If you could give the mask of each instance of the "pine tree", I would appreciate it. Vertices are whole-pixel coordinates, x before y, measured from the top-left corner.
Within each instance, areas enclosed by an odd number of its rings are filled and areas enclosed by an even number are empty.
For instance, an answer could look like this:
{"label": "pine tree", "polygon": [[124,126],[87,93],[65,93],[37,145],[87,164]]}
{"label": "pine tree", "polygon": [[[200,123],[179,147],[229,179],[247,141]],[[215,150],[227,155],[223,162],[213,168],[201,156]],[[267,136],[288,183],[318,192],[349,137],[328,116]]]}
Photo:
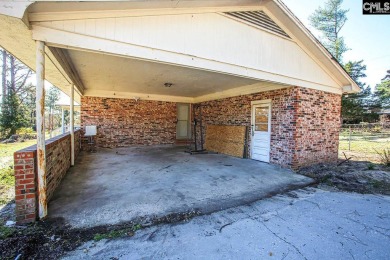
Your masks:
{"label": "pine tree", "polygon": [[329,0],[325,2],[324,7],[317,8],[313,14],[309,18],[312,26],[324,34],[320,39],[321,42],[341,65],[342,64],[351,77],[361,88],[361,92],[355,94],[343,95],[342,100],[342,116],[344,123],[359,123],[363,121],[373,121],[377,119],[379,115],[372,113],[375,106],[372,96],[370,87],[365,85],[360,79],[367,77],[365,76],[366,66],[363,64],[364,60],[356,61],[350,61],[343,65],[343,54],[348,50],[349,50],[344,41],[344,39],[340,34],[341,30],[344,26],[347,20],[347,14],[349,10],[343,9],[341,6],[344,0]]}
{"label": "pine tree", "polygon": [[26,127],[30,124],[26,112],[27,112],[24,106],[20,101],[19,97],[14,91],[10,91],[7,95],[4,100],[4,107],[0,114],[0,124],[2,133],[0,134],[4,137],[8,138],[16,133],[19,128]]}
{"label": "pine tree", "polygon": [[382,108],[390,108],[390,70],[388,70],[386,76],[383,78],[381,83],[377,85],[376,84],[375,96],[377,97],[380,104]]}
{"label": "pine tree", "polygon": [[358,123],[363,121],[368,122],[374,121],[378,119],[378,115],[371,112],[375,107],[375,103],[372,98],[371,88],[361,81],[362,78],[366,77],[365,70],[366,72],[366,65],[363,64],[363,60],[358,61],[350,61],[344,65],[345,70],[348,72],[351,77],[361,88],[361,92],[353,94],[343,95],[342,100],[342,115],[344,123]]}
{"label": "pine tree", "polygon": [[347,16],[346,15],[349,10],[343,9],[341,7],[343,0],[328,0],[325,4],[325,6],[317,8],[313,14],[309,18],[312,26],[323,33],[323,37],[321,40],[322,43],[335,58],[335,59],[341,63],[343,55],[348,49],[344,42],[344,38],[340,36],[340,32],[347,20]]}

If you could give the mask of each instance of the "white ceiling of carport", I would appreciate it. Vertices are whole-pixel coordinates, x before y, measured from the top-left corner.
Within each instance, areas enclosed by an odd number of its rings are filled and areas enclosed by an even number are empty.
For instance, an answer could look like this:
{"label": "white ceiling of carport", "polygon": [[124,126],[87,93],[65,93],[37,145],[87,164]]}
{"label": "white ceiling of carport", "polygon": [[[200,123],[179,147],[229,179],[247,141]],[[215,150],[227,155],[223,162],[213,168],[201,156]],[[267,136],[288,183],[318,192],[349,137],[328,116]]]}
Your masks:
{"label": "white ceiling of carport", "polygon": [[[99,90],[125,92],[140,93],[162,95],[188,97],[196,97],[235,88],[254,84],[260,81],[207,71],[164,64],[115,56],[72,50],[67,51],[87,91],[88,90]],[[174,83],[171,88],[164,87],[164,83]]]}

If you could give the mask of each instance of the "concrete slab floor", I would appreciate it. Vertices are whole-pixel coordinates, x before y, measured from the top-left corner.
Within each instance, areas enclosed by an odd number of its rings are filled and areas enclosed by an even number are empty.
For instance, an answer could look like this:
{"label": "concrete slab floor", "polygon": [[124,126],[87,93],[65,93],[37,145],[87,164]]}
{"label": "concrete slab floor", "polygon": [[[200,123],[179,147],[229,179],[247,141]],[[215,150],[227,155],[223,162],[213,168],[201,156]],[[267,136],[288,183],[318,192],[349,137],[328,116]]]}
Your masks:
{"label": "concrete slab floor", "polygon": [[49,205],[49,218],[63,218],[66,223],[74,227],[81,228],[124,223],[143,217],[162,217],[172,213],[182,213],[195,210],[205,214],[245,204],[291,189],[309,185],[313,180],[277,166],[252,160],[235,158],[218,154],[191,155],[184,152],[184,147],[170,146],[149,146],[112,149],[99,149],[97,153],[82,153],[76,162],[76,166],[72,167],[55,193]]}

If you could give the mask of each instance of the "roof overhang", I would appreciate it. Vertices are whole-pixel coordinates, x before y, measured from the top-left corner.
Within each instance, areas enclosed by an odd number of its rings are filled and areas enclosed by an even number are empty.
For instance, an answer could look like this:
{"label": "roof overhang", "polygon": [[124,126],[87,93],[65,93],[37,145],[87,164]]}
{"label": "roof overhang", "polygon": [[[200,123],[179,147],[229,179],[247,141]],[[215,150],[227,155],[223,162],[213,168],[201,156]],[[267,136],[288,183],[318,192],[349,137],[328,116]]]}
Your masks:
{"label": "roof overhang", "polygon": [[[7,50],[7,51],[20,60],[31,69],[35,72],[36,60],[36,49],[35,42],[32,38],[32,33],[25,23],[22,19],[0,14],[0,46]],[[55,86],[61,89],[65,94],[70,95],[70,89],[72,81],[67,73],[63,68],[59,60],[58,61],[48,47],[45,51],[46,57],[46,62],[45,76],[48,81]],[[76,89],[75,96],[75,101],[80,102],[80,95],[82,92],[78,89]]]}
{"label": "roof overhang", "polygon": [[[37,23],[41,21],[47,21],[104,18],[113,17],[152,16],[182,14],[221,13],[254,10],[263,11],[270,17],[311,57],[340,85],[340,93],[355,93],[360,91],[359,87],[342,67],[321,44],[280,0],[233,0],[211,1],[191,1],[187,0],[167,1],[147,0],[131,1],[74,1],[12,1],[2,2],[0,8],[0,44],[31,68],[35,70],[35,46],[31,31],[31,23]],[[68,94],[70,86],[73,82],[77,86],[76,101],[80,100],[79,96],[85,92],[83,81],[78,74],[79,68],[76,68],[66,51],[62,51],[62,47],[66,50],[69,46],[65,45],[51,45],[52,47],[46,49],[47,62],[46,71],[47,80]],[[263,84],[259,82],[254,84],[245,85],[246,90],[242,91],[236,90],[229,90],[230,95],[241,93],[247,93],[248,90],[255,91],[254,85]],[[279,87],[285,87],[286,82],[274,75],[271,82],[283,83]],[[203,95],[201,99],[218,97],[217,93]],[[246,74],[251,70],[242,67]],[[221,97],[226,93],[219,93]],[[298,80],[295,85],[300,85]],[[211,60],[207,62],[215,62]]]}
{"label": "roof overhang", "polygon": [[344,93],[353,93],[360,92],[361,90],[357,83],[353,80],[343,67],[318,40],[291,11],[281,0],[273,0],[267,2],[265,5],[272,14],[274,19],[278,21],[284,30],[285,29],[301,47],[308,50],[338,78],[342,81]]}

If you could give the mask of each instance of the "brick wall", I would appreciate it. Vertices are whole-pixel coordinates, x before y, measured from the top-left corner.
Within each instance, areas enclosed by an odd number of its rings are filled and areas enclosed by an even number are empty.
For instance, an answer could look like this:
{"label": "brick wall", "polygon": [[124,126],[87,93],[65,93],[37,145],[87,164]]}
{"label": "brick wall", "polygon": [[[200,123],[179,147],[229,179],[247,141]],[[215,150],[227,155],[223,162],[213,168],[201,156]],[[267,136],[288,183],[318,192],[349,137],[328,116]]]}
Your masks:
{"label": "brick wall", "polygon": [[[71,144],[70,134],[66,133],[66,134],[55,137],[49,140],[46,145],[47,171],[47,198],[49,202],[54,192],[61,182],[67,171],[70,168]],[[80,149],[80,141],[81,131],[76,129],[75,134],[75,159],[79,155]]]}
{"label": "brick wall", "polygon": [[83,128],[88,125],[97,125],[97,139],[96,137],[97,146],[104,147],[114,147],[134,145],[174,144],[176,137],[176,103],[172,102],[153,101],[126,99],[103,98],[95,97],[82,97],[81,104],[81,125]]}
{"label": "brick wall", "polygon": [[36,149],[27,149],[29,148],[14,153],[14,164],[15,186],[16,219],[18,223],[30,222],[35,220],[37,215],[37,210],[36,205],[37,201],[37,197],[36,195],[38,190],[37,185],[37,180],[35,171],[36,167]]}
{"label": "brick wall", "polygon": [[300,167],[322,162],[336,161],[338,157],[339,135],[341,124],[340,116],[341,114],[341,95],[326,93],[321,91],[304,88],[297,88],[297,99],[300,103],[296,107],[296,128],[294,133],[295,147],[293,162],[294,167]]}
{"label": "brick wall", "polygon": [[81,129],[76,131],[75,132],[74,140],[75,146],[75,157],[76,159],[81,151],[81,136],[82,132]]}
{"label": "brick wall", "polygon": [[[272,104],[271,115],[271,139],[270,162],[276,164],[292,168],[298,168],[310,164],[326,161],[332,161],[337,159],[338,141],[338,133],[340,125],[341,96],[320,91],[296,87],[292,87],[283,89],[204,102],[201,103],[204,132],[205,135],[205,127],[209,124],[234,125],[247,125],[250,132],[251,116],[251,101],[260,100],[271,99]],[[250,135],[248,132],[248,155],[250,158]],[[196,115],[199,120],[198,111]]]}
{"label": "brick wall", "polygon": [[[295,168],[319,162],[337,160],[338,140],[338,133],[340,125],[341,96],[316,90],[296,87],[288,87],[288,88],[210,101],[200,103],[202,107],[202,119],[205,135],[205,129],[208,124],[219,125],[243,125],[248,126],[248,139],[247,144],[248,158],[250,155],[251,101],[270,99],[272,103],[271,128],[271,139],[270,162],[291,168]],[[137,101],[130,99],[120,99],[89,97],[83,97],[81,109],[81,123],[83,127],[87,125],[98,125],[97,144],[102,147],[113,147],[134,145],[174,144],[176,135],[176,103],[170,102],[148,101]],[[199,110],[195,110],[197,120],[200,116]]]}
{"label": "brick wall", "polygon": [[[271,99],[272,104],[271,115],[271,143],[270,162],[276,164],[287,166],[292,166],[293,150],[294,146],[293,131],[295,119],[294,108],[294,104],[296,104],[296,88],[291,87],[283,89],[222,99],[204,102],[201,103],[202,109],[203,126],[204,128],[203,134],[205,134],[205,129],[208,124],[223,125],[243,125],[248,126],[248,138],[247,142],[248,148],[248,157],[250,157],[250,140],[251,112],[251,101]],[[197,110],[196,116],[199,118],[199,114]]]}
{"label": "brick wall", "polygon": [[[16,213],[16,219],[18,223],[34,222],[38,216],[37,214],[38,208],[38,193],[37,172],[36,145],[14,152],[15,193]],[[70,166],[70,134],[68,133],[48,140],[46,142],[47,185],[47,200],[49,201]],[[80,130],[75,131],[75,156],[79,154],[80,147],[79,143],[80,137]]]}

